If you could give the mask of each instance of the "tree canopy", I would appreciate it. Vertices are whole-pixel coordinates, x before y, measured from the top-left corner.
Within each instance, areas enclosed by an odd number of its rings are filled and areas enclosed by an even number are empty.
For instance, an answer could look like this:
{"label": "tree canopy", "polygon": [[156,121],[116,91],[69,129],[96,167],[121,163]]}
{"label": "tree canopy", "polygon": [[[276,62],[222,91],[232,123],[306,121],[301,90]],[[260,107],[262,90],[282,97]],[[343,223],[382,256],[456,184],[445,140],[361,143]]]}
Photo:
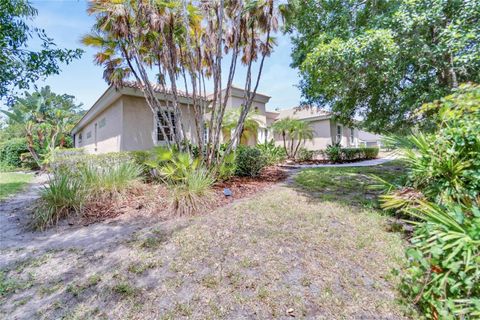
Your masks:
{"label": "tree canopy", "polygon": [[300,86],[305,102],[330,108],[342,122],[348,123],[357,115],[364,119],[363,125],[368,129],[377,132],[389,132],[402,131],[418,121],[413,111],[423,104],[445,96],[462,82],[480,82],[480,0],[451,0],[447,1],[429,0],[390,0],[363,1],[290,0],[286,31],[292,33],[293,47],[293,66],[299,68],[301,76]]}
{"label": "tree canopy", "polygon": [[[59,49],[55,44],[52,39],[48,37],[43,29],[35,28],[28,25],[28,21],[37,15],[37,10],[26,0],[0,0],[0,99],[6,97],[9,102],[13,101],[14,89],[29,89],[30,85],[36,81],[53,74],[58,74],[60,70],[60,63],[68,63],[75,59],[80,57],[83,51],[79,49],[74,50],[66,49]],[[36,38],[40,41],[39,50],[32,50],[29,44],[32,38]]]}
{"label": "tree canopy", "polygon": [[[155,1],[141,0],[107,1],[95,0],[90,3],[89,13],[95,15],[96,21],[93,32],[83,38],[83,43],[98,49],[94,62],[104,66],[104,76],[110,85],[122,86],[125,81],[133,78],[144,93],[147,103],[158,122],[158,113],[166,120],[169,132],[173,132],[172,141],[166,140],[168,147],[176,146],[180,150],[189,149],[189,144],[182,143],[186,138],[182,111],[178,104],[182,88],[191,98],[191,108],[195,115],[195,129],[193,133],[208,164],[220,162],[220,135],[230,90],[238,66],[243,65],[246,70],[244,86],[245,93],[239,118],[226,153],[230,151],[240,138],[258,86],[266,57],[272,52],[274,44],[273,34],[277,29],[278,6],[274,0],[231,0],[193,1],[181,0]],[[165,91],[170,91],[171,95],[165,95],[165,100],[160,101],[155,94],[154,85]],[[206,96],[206,81],[212,84],[213,94]],[[222,72],[222,62],[225,58],[228,69],[226,76]],[[167,107],[173,111],[174,119],[165,111]],[[161,133],[165,136],[164,128],[160,126]]]}
{"label": "tree canopy", "polygon": [[17,97],[8,110],[0,110],[3,113],[7,116],[6,128],[2,130],[6,138],[14,137],[25,137],[27,141],[27,147],[33,158],[40,166],[43,160],[57,147],[71,147],[72,145],[69,133],[82,114],[81,108],[82,104],[78,104],[74,102],[75,97],[67,94],[57,94],[51,91],[50,87],[46,86],[32,93],[25,92],[24,97]]}

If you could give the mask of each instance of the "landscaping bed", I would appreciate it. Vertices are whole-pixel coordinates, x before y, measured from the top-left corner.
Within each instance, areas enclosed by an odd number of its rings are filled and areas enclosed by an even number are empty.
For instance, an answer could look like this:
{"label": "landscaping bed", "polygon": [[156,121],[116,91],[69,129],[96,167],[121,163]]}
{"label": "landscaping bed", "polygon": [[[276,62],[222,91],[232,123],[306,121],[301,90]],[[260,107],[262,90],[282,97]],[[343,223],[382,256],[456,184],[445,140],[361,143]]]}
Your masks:
{"label": "landscaping bed", "polygon": [[[81,216],[76,215],[69,217],[66,223],[72,225],[87,225],[111,219],[119,218],[128,219],[137,216],[148,216],[158,221],[171,219],[175,217],[175,213],[172,207],[171,198],[169,191],[166,186],[161,184],[146,183],[140,184],[130,189],[120,197],[112,198],[107,197],[89,204]],[[212,186],[213,191],[213,195],[203,210],[196,213],[199,214],[224,206],[236,200],[250,197],[286,179],[288,174],[287,170],[278,166],[271,166],[263,169],[259,175],[255,177],[239,177],[235,176],[224,181],[216,183]],[[224,196],[224,188],[230,189],[232,196]]]}

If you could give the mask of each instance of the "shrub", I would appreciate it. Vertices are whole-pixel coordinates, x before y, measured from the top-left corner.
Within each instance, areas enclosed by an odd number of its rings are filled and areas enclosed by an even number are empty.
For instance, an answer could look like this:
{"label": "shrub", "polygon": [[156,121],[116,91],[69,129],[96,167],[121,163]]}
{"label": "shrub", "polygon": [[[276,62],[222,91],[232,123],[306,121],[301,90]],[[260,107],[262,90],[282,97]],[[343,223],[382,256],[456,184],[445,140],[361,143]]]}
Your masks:
{"label": "shrub", "polygon": [[88,189],[88,193],[92,195],[104,193],[119,193],[129,187],[132,183],[140,180],[142,169],[138,165],[131,161],[127,162],[115,163],[108,165],[103,165],[101,166],[92,161],[83,166],[79,170],[79,174],[78,179],[84,187]]}
{"label": "shrub", "polygon": [[408,265],[402,279],[401,290],[405,296],[417,301],[419,306],[429,318],[438,319],[449,319],[455,317],[466,319],[472,319],[480,317],[480,306],[479,302],[480,294],[480,244],[480,211],[478,207],[462,207],[457,205],[441,206],[426,202],[418,202],[416,206],[410,208],[406,211],[423,223],[417,224],[411,246],[407,251]]}
{"label": "shrub", "polygon": [[21,167],[21,162],[20,155],[23,153],[28,152],[27,143],[25,138],[14,138],[9,140],[5,141],[0,144],[0,162],[5,166],[18,168]]}
{"label": "shrub", "polygon": [[249,176],[254,177],[258,175],[263,168],[267,165],[267,161],[260,150],[254,147],[246,146],[241,146],[237,149],[236,160],[236,174],[240,176]]}
{"label": "shrub", "polygon": [[219,169],[218,167],[218,172],[217,176],[218,180],[226,180],[230,178],[235,175],[236,169],[235,154],[236,153],[232,152],[230,154],[225,157],[223,163],[221,163]]}
{"label": "shrub", "polygon": [[279,163],[285,160],[286,156],[285,149],[282,147],[276,146],[274,141],[273,139],[266,143],[260,144],[256,146],[260,151],[265,158],[266,160],[266,164],[269,165],[274,165]]}
{"label": "shrub", "polygon": [[373,159],[377,158],[377,157],[379,153],[379,148],[377,147],[363,147],[365,148],[361,148],[361,153],[362,151],[364,155],[363,158],[366,159]]}
{"label": "shrub", "polygon": [[194,158],[187,153],[177,151],[159,147],[153,150],[150,159],[145,163],[152,168],[156,173],[157,178],[167,184],[171,192],[173,209],[179,214],[192,214],[208,203],[212,194],[211,188],[215,180],[207,169],[203,167],[198,158]]}
{"label": "shrub", "polygon": [[430,114],[438,128],[432,133],[416,132],[405,138],[397,137],[392,139],[398,146],[409,170],[407,183],[396,190],[391,191],[382,198],[384,209],[396,209],[413,217],[414,233],[410,247],[407,251],[408,265],[402,277],[402,291],[406,297],[413,299],[427,317],[433,319],[480,319],[480,235],[480,134],[480,85],[463,85],[457,92],[431,104],[423,105],[419,114]]}
{"label": "shrub", "polygon": [[324,153],[328,160],[332,162],[333,163],[338,163],[342,161],[341,150],[341,146],[339,143],[335,143],[337,144],[327,145],[327,146],[324,152]]}
{"label": "shrub", "polygon": [[342,148],[340,144],[336,144],[327,146],[326,150],[323,152],[327,158],[329,160],[334,163],[348,162],[360,160],[370,159],[374,159],[378,156],[379,148],[375,147],[350,148]]}
{"label": "shrub", "polygon": [[314,151],[313,150],[309,150],[305,148],[300,148],[297,154],[297,159],[301,161],[310,161],[312,160],[314,155]]}
{"label": "shrub", "polygon": [[30,152],[27,152],[20,154],[20,160],[22,164],[22,168],[24,168],[32,170],[37,170],[40,168],[38,164],[35,160]]}

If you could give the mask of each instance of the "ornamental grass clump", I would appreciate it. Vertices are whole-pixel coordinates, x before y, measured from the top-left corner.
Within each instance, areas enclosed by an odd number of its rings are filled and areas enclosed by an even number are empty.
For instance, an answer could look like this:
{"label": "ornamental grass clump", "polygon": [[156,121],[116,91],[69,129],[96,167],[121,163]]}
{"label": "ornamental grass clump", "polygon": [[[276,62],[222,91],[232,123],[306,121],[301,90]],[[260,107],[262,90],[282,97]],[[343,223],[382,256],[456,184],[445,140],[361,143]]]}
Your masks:
{"label": "ornamental grass clump", "polygon": [[94,157],[88,156],[83,161],[76,159],[76,167],[59,166],[52,172],[52,176],[48,184],[41,192],[40,202],[34,213],[33,224],[36,228],[42,229],[55,224],[61,219],[74,215],[80,216],[92,211],[91,208],[99,208],[98,203],[107,203],[113,207],[115,202],[121,199],[124,195],[127,192],[141,181],[142,168],[132,161],[116,161],[110,162],[96,161]]}

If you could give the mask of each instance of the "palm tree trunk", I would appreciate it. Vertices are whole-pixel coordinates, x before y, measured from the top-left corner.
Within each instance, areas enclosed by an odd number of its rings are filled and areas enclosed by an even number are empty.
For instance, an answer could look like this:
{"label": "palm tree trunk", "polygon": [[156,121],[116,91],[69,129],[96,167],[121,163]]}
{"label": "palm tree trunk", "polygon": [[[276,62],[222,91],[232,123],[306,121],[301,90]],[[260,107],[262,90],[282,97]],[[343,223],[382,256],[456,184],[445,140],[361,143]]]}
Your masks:
{"label": "palm tree trunk", "polygon": [[296,153],[297,155],[301,142],[302,142],[300,138],[298,141],[297,147],[296,145],[295,151],[293,155],[293,158],[296,158]]}
{"label": "palm tree trunk", "polygon": [[285,131],[282,131],[282,135],[284,147],[286,155],[288,156],[288,152],[286,142],[286,135]]}

